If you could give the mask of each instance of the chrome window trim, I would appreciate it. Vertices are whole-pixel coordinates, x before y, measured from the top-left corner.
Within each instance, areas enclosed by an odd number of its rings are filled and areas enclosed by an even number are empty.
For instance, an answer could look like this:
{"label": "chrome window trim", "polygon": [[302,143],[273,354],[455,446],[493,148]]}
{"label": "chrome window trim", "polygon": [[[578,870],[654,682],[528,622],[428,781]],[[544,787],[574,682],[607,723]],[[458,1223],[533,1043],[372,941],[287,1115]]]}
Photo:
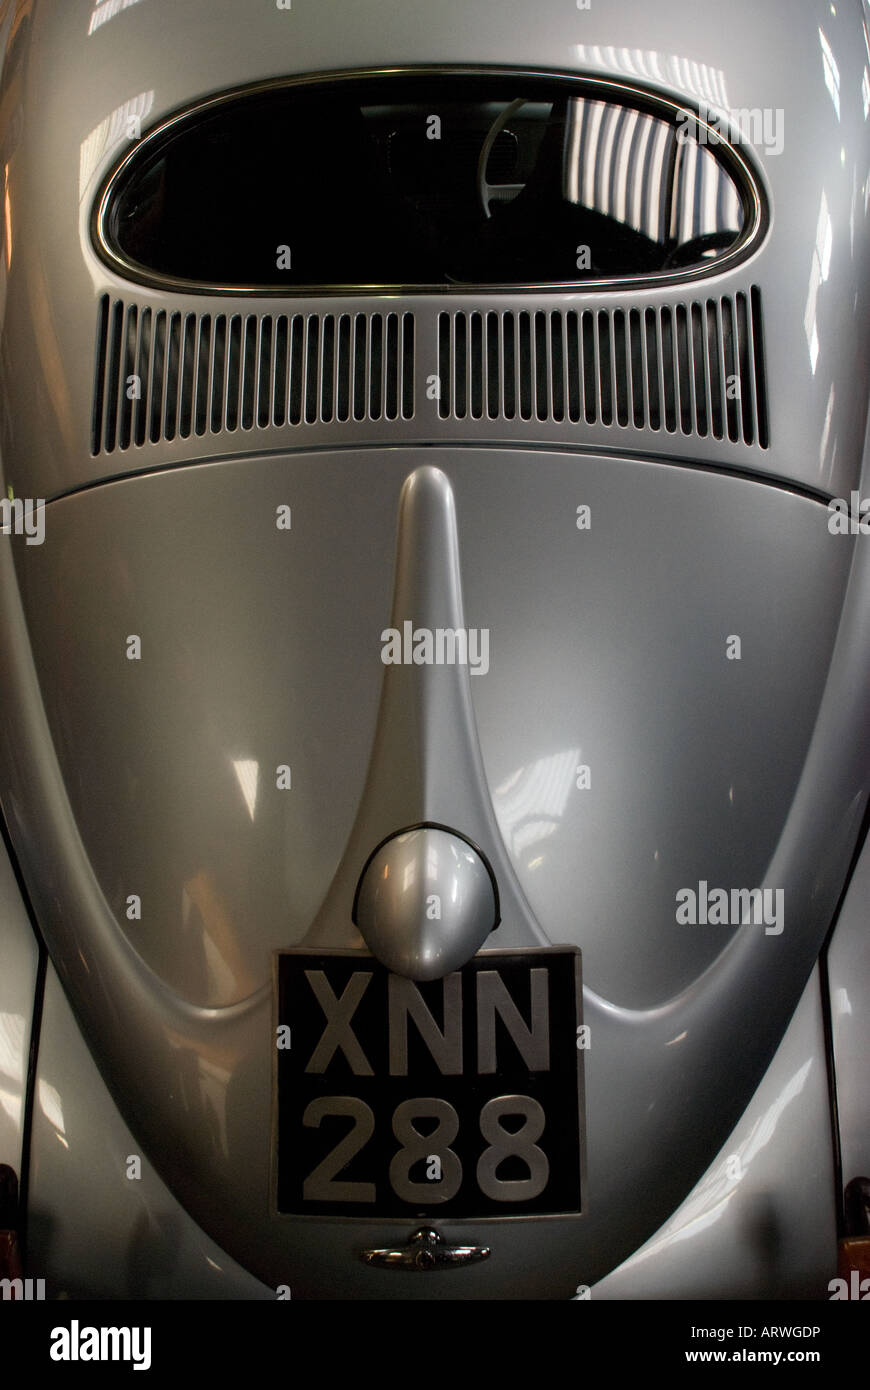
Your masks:
{"label": "chrome window trim", "polygon": [[[570,293],[690,284],[731,270],[757,250],[769,229],[768,194],[757,171],[733,142],[703,119],[695,100],[677,100],[644,86],[567,71],[481,65],[412,65],[391,67],[335,70],[271,79],[234,88],[195,101],[171,114],[139,139],[103,180],[91,215],[91,240],[103,264],[124,280],[153,289],[215,296],[293,299],[316,296],[437,294]],[[744,229],[732,248],[706,265],[685,269],[572,281],[521,282],[483,285],[465,281],[454,284],[294,284],[224,285],[153,273],[128,258],[112,245],[106,225],[113,194],[131,163],[143,157],[142,152],[183,122],[241,99],[291,87],[320,87],[330,84],[391,77],[475,77],[552,82],[602,100],[609,99],[675,123],[679,114],[690,112],[698,129],[708,133],[727,171],[734,177],[745,215]]]}

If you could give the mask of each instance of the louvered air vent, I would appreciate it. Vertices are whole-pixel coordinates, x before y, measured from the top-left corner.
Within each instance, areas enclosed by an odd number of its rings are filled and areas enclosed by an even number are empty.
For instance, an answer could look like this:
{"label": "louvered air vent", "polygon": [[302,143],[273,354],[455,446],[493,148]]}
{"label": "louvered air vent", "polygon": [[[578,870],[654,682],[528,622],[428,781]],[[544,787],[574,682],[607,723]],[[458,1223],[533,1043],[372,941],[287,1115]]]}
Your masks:
{"label": "louvered air vent", "polygon": [[92,426],[92,452],[96,454],[179,438],[236,430],[337,421],[411,418],[414,412],[414,317],[410,314],[209,315],[149,309],[103,296],[98,309],[96,374]]}
{"label": "louvered air vent", "polygon": [[442,418],[469,419],[548,420],[658,430],[769,447],[759,290],[754,287],[750,293],[669,306],[570,311],[440,313],[438,329],[440,412]]}

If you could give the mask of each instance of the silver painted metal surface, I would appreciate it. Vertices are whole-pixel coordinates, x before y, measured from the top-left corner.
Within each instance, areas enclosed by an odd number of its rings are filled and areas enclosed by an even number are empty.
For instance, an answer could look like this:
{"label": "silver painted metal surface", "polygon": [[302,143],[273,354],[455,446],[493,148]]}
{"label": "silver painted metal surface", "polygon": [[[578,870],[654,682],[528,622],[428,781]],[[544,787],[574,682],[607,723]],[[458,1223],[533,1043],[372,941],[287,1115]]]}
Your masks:
{"label": "silver painted metal surface", "polygon": [[[166,1186],[117,1109],[87,1047],[53,968],[48,966],[33,1119],[28,1241],[28,1276],[46,1279],[48,1297],[111,1299],[277,1300],[277,1287],[268,1288],[244,1270],[199,1227]],[[211,1122],[213,1142],[220,1143],[219,1074],[215,1073],[211,1104],[206,1090],[201,1094],[204,1112]]]}
{"label": "silver painted metal surface", "polygon": [[377,850],[362,873],[353,917],[372,953],[395,973],[414,979],[436,979],[462,966],[480,948],[497,924],[496,902],[489,870],[469,843],[451,832],[436,827],[422,827],[399,834]]}
{"label": "silver painted metal surface", "polygon": [[821,997],[817,969],[810,979],[775,1056],[749,1105],[706,1173],[664,1226],[623,1264],[589,1290],[592,1300],[826,1299],[837,1267],[836,1219]]}
{"label": "silver painted metal surface", "polygon": [[444,1269],[470,1266],[486,1260],[491,1252],[487,1247],[473,1246],[459,1246],[447,1244],[436,1230],[429,1228],[421,1228],[412,1235],[407,1245],[402,1247],[364,1250],[359,1254],[363,1262],[374,1267],[422,1272],[433,1272]]}
{"label": "silver painted metal surface", "polygon": [[828,968],[840,1142],[844,1186],[857,1177],[870,1176],[870,1098],[868,1089],[868,1033],[870,1029],[870,860],[870,840],[865,842],[828,950]]}
{"label": "silver painted metal surface", "polygon": [[28,1060],[36,985],[38,954],[37,944],[5,846],[0,840],[0,1163],[10,1165],[20,1178],[22,1167],[22,1143]]}
{"label": "silver painted metal surface", "polygon": [[[372,850],[405,825],[451,825],[483,852],[500,888],[502,924],[489,946],[574,942],[584,949],[587,987],[626,1008],[655,1008],[686,987],[717,959],[732,931],[676,924],[675,893],[688,884],[761,884],[795,792],[821,697],[854,542],[829,535],[824,507],[759,485],[655,464],[489,450],[419,454],[402,452],[295,456],[155,474],[50,504],[43,547],[19,546],[19,568],[43,698],[81,838],[108,905],[132,949],[168,986],[198,1006],[221,1007],[249,999],[268,979],[268,953],[290,945],[361,946],[351,922],[355,890]],[[461,665],[383,665],[384,629],[410,618],[417,629],[468,628],[489,632],[489,671],[475,676]],[[276,508],[292,503],[293,531],[276,529]],[[591,507],[591,530],[577,531],[579,501]],[[727,661],[731,633],[743,639],[742,661]],[[128,635],[142,637],[141,661],[127,660]],[[361,476],[365,485],[352,511],[335,500],[353,494]],[[759,932],[760,946],[775,960],[778,941]],[[766,543],[785,531],[791,540],[783,554]],[[328,534],[330,583],[321,582]],[[277,786],[286,765],[293,785]]]}
{"label": "silver painted metal surface", "polygon": [[[363,644],[371,668],[372,641],[378,637],[383,674],[378,711],[365,785],[359,798],[354,824],[326,898],[305,939],[309,945],[347,945],[347,906],[354,903],[361,872],[373,848],[389,838],[397,827],[424,823],[456,827],[486,856],[476,883],[468,923],[438,934],[437,956],[414,963],[429,979],[439,960],[445,971],[465,962],[486,939],[499,919],[494,900],[486,901],[491,871],[497,883],[514,877],[506,861],[486,783],[472,701],[472,684],[488,678],[481,662],[471,674],[473,654],[489,663],[490,628],[466,627],[454,493],[446,472],[416,457],[411,470],[400,486],[393,595],[389,626],[375,624]],[[547,939],[517,891],[513,896],[509,940],[511,945],[543,945]],[[372,923],[380,949],[389,949],[391,967],[406,975],[412,963],[404,943],[395,939],[391,949],[386,934]],[[429,663],[417,664],[406,647],[406,625],[434,639]],[[465,664],[456,643],[452,661],[439,660],[435,644],[439,631],[465,635]],[[402,660],[384,665],[389,631],[402,635]],[[419,943],[430,956],[435,942],[430,938]],[[382,506],[387,516],[392,509],[384,493]],[[400,454],[388,463],[407,467]]]}
{"label": "silver painted metal surface", "polygon": [[[97,23],[91,0],[72,0],[62,7],[40,0],[20,9],[4,67],[0,104],[10,114],[3,139],[10,246],[4,246],[5,307],[2,325],[2,390],[17,406],[7,418],[4,448],[7,477],[19,494],[52,496],[111,474],[237,452],[236,434],[145,446],[110,460],[89,456],[96,308],[100,294],[129,295],[129,286],[105,268],[90,245],[90,211],[102,178],[125,149],[137,118],[142,132],[197,98],[241,84],[335,69],[335,34],[342,35],[342,63],[348,68],[462,62],[578,72],[644,86],[669,98],[748,114],[747,153],[758,166],[773,215],[770,237],[746,265],[705,282],[716,295],[759,285],[765,308],[772,449],[762,451],[648,429],[636,447],[647,454],[715,460],[726,467],[764,473],[842,497],[855,485],[867,401],[870,263],[866,191],[870,157],[862,89],[870,55],[856,7],[776,0],[759,16],[753,0],[739,0],[724,27],[714,6],[604,6],[580,12],[560,4],[541,11],[532,25],[525,6],[502,7],[493,26],[491,5],[453,0],[429,12],[383,0],[377,25],[350,0],[338,0],[325,26],[304,9],[265,8],[255,21],[231,0],[191,0],[182,11],[168,0],[145,0]],[[413,421],[364,421],[353,428],[353,443],[392,444],[478,438],[618,449],[626,442],[619,426],[540,422],[438,421],[437,402],[426,397],[427,379],[438,371],[435,318],[441,304],[463,308],[595,308],[620,301],[618,292],[607,296],[417,296],[400,302],[418,316],[417,412]],[[141,291],[142,307],[220,314],[225,300]],[[336,421],[302,426],[305,446],[336,444],[348,431]],[[287,448],[287,430],[255,428],[256,448]],[[329,301],[337,312],[370,311],[378,299]],[[265,313],[270,300],[233,300],[238,313]],[[671,302],[674,292],[658,289],[644,297],[652,306]],[[323,300],[296,300],[305,315],[322,310]],[[782,33],[790,34],[790,62],[781,62]]]}
{"label": "silver painted metal surface", "polygon": [[[530,27],[528,7],[452,1],[429,9],[383,0],[376,26],[363,6],[336,0],[326,27],[301,8],[248,15],[234,0],[145,0],[116,12],[84,0],[3,8],[9,29],[0,87],[5,184],[0,255],[0,398],[5,491],[51,498],[44,546],[0,547],[0,785],[10,830],[59,974],[109,1086],[162,1178],[212,1239],[271,1288],[285,1282],[306,1297],[456,1297],[520,1297],[569,1297],[579,1278],[592,1285],[661,1227],[727,1140],[773,1056],[818,954],[842,886],[870,785],[869,749],[854,733],[869,725],[870,554],[864,542],[830,535],[823,505],[723,469],[847,497],[861,476],[870,365],[869,42],[854,7],[738,0],[724,28],[712,5],[545,9]],[[619,294],[331,300],[331,313],[395,309],[416,314],[414,417],[235,430],[90,456],[95,319],[101,295],[129,299],[130,287],[101,264],[88,240],[92,200],[138,119],[144,131],[190,100],[243,83],[334,68],[337,31],[347,67],[463,61],[586,72],[643,84],[672,98],[761,114],[750,149],[773,214],[769,237],[745,266],[705,282],[716,298],[760,287],[766,342],[771,449],[601,423],[439,418],[437,313],[631,307]],[[373,845],[423,820],[456,827],[484,853],[500,886],[501,924],[488,945],[572,942],[583,947],[587,1023],[588,1211],[577,1219],[442,1222],[445,1242],[492,1247],[481,1274],[445,1271],[436,1281],[362,1266],[359,1249],[400,1246],[415,1222],[270,1217],[271,952],[301,942],[359,948],[352,898]],[[457,611],[490,638],[490,669],[477,680],[452,667],[386,668],[378,657],[393,585],[422,627]],[[675,921],[674,894],[704,882],[784,893],[784,931]],[[150,311],[227,313],[224,300],[135,291]],[[407,477],[422,479],[420,528],[403,527],[393,566],[397,502]],[[764,112],[785,121],[781,150],[765,138]],[[273,300],[234,300],[234,313],[272,313]],[[672,306],[673,290],[651,289],[640,307]],[[293,532],[275,528],[278,508],[293,507]],[[323,300],[296,300],[300,314],[323,313]],[[129,635],[142,638],[141,660],[127,661]],[[578,507],[591,507],[592,529],[578,530]],[[740,661],[725,658],[731,635],[742,640]]]}
{"label": "silver painted metal surface", "polygon": [[[267,955],[305,937],[319,897],[325,902],[306,944],[359,947],[350,919],[354,890],[372,845],[403,823],[459,823],[491,862],[500,887],[502,924],[488,941],[495,949],[535,942],[535,913],[551,940],[581,944],[587,971],[589,1209],[580,1219],[446,1223],[438,1228],[448,1242],[492,1245],[482,1297],[567,1296],[578,1264],[591,1284],[646,1239],[672,1211],[730,1133],[775,1049],[829,923],[861,815],[854,752],[841,733],[866,719],[867,550],[829,534],[824,507],[763,485],[667,466],[555,455],[441,450],[437,459],[454,492],[466,622],[491,629],[489,674],[468,680],[484,771],[449,777],[456,744],[455,669],[423,666],[403,722],[379,720],[380,636],[389,611],[395,515],[403,482],[423,462],[414,451],[272,459],[155,474],[50,504],[45,545],[19,555],[25,604],[51,732],[45,724],[9,571],[2,583],[8,722],[19,734],[3,775],[39,833],[40,865],[28,861],[46,932],[110,1084],[163,1176],[218,1243],[268,1284],[303,1283],[308,1296],[344,1297],[366,1279],[365,1296],[422,1296],[396,1274],[363,1269],[353,1251],[384,1246],[392,1221],[268,1220],[271,1021]],[[783,888],[789,908],[783,935],[676,924],[674,891],[702,880]],[[435,625],[452,552],[399,550],[398,568]],[[182,1098],[212,1082],[219,1057],[227,1145],[204,1145],[201,1109]],[[232,760],[265,768],[252,809]],[[361,803],[369,829],[354,865],[345,852]],[[125,659],[136,613],[147,619],[140,666]],[[182,888],[198,875],[211,887],[187,914]],[[743,633],[743,663],[726,663],[726,637]],[[294,791],[277,791],[273,770],[292,761]],[[275,529],[275,507],[292,501],[293,532]],[[592,504],[592,531],[577,532],[578,497]],[[127,919],[126,896],[142,889],[142,920]],[[329,586],[322,585],[324,533],[333,536]],[[300,669],[319,700],[292,698]],[[839,635],[834,631],[851,558],[855,559]],[[576,787],[580,762],[592,768],[591,788]],[[786,532],[791,544],[780,552],[766,541]],[[644,1204],[625,1203],[626,1190],[646,1192]],[[353,514],[334,499],[355,495]]]}

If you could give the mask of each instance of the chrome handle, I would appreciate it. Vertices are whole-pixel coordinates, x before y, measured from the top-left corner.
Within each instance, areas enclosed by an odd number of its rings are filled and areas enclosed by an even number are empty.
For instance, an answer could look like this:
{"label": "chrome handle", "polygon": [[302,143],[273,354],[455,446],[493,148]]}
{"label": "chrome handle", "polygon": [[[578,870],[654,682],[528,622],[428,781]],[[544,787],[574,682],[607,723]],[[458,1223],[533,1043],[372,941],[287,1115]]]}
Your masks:
{"label": "chrome handle", "polygon": [[364,1250],[359,1253],[363,1262],[375,1267],[420,1272],[459,1267],[481,1262],[490,1256],[490,1247],[449,1245],[436,1230],[429,1228],[420,1228],[412,1235],[408,1244],[403,1247]]}

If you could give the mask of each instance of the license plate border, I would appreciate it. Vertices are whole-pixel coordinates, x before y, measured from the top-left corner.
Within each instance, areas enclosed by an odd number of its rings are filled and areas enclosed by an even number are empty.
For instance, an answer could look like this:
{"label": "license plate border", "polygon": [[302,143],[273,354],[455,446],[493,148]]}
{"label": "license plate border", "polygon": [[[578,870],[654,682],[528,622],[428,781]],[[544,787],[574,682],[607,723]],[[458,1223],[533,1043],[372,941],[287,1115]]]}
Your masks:
{"label": "license plate border", "polygon": [[[278,1089],[279,1055],[275,1041],[279,1024],[279,964],[282,957],[296,955],[316,955],[326,957],[352,957],[381,964],[372,953],[364,948],[323,946],[301,943],[292,947],[279,948],[271,953],[271,1097],[269,1206],[271,1218],[284,1222],[355,1223],[359,1228],[387,1227],[407,1229],[410,1224],[426,1224],[446,1229],[535,1221],[582,1221],[588,1209],[587,1184],[587,1124],[585,1086],[585,1049],[577,1048],[577,1080],[579,1175],[581,1209],[577,1211],[538,1213],[511,1213],[476,1216],[443,1215],[433,1214],[418,1218],[412,1211],[407,1215],[381,1214],[304,1213],[282,1211],[278,1205],[278,1138],[279,1134]],[[505,946],[501,948],[485,948],[477,952],[474,958],[524,955],[545,956],[558,952],[573,954],[577,1027],[583,1024],[582,950],[574,943],[552,943],[545,946]]]}

